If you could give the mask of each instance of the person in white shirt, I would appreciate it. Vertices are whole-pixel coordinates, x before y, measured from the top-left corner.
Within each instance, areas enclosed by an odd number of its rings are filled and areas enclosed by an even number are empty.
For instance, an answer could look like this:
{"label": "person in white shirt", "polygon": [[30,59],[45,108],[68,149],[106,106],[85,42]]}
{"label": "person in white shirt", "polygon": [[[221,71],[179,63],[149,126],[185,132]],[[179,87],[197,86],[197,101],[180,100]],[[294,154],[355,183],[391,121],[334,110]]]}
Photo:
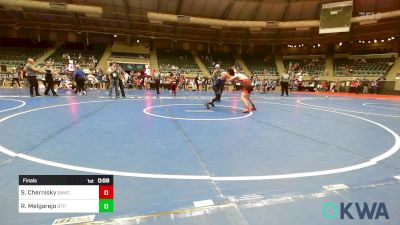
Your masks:
{"label": "person in white shirt", "polygon": [[20,85],[19,78],[20,80],[19,74],[16,68],[14,67],[12,70],[12,81],[11,88],[13,88],[14,84],[15,81],[20,89],[21,87],[21,83]]}
{"label": "person in white shirt", "polygon": [[[228,80],[228,82],[233,82],[231,81],[237,80],[242,83],[243,87],[242,91],[241,100],[247,109],[243,110],[243,113],[248,113],[252,110],[256,110],[256,108],[254,104],[254,102],[250,96],[251,92],[253,91],[253,87],[249,78],[246,76],[242,74],[239,73],[237,74]],[[248,101],[251,103],[252,107],[250,107],[247,101]]]}

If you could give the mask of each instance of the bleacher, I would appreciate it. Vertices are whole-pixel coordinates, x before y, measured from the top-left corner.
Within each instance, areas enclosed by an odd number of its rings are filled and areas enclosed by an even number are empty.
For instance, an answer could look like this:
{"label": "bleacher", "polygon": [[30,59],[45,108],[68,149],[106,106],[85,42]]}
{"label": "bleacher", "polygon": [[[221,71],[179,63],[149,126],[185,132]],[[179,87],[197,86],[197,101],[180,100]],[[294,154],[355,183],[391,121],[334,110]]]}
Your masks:
{"label": "bleacher", "polygon": [[358,59],[340,58],[335,58],[334,61],[334,76],[348,76],[365,77],[363,76],[372,77],[385,76],[390,70],[394,63],[394,58],[372,58],[366,59],[362,58]]}
{"label": "bleacher", "polygon": [[72,43],[68,42],[60,46],[53,54],[48,57],[45,61],[49,61],[49,60],[53,62],[53,66],[58,68],[68,64],[68,55],[71,61],[73,60],[82,67],[94,67],[99,60],[103,54],[105,50],[105,46],[101,45],[90,45],[85,48],[82,43]]}
{"label": "bleacher", "polygon": [[274,60],[272,59],[267,58],[263,55],[246,55],[242,57],[243,60],[251,71],[252,75],[257,76],[265,76],[263,75],[272,76],[277,76],[279,75],[277,67]]}
{"label": "bleacher", "polygon": [[148,54],[133,53],[119,52],[112,52],[110,57],[113,58],[119,58],[136,59],[150,59],[150,55]]}
{"label": "bleacher", "polygon": [[0,41],[0,65],[5,66],[9,68],[18,66],[21,64],[25,64],[28,58],[36,59],[40,57],[49,45],[47,42],[41,42],[35,45],[30,40],[24,39],[2,38]]}
{"label": "bleacher", "polygon": [[286,69],[290,70],[289,67],[291,64],[292,66],[296,64],[300,65],[300,69],[301,69],[303,73],[306,73],[311,76],[321,76],[323,73],[325,69],[325,59],[320,57],[316,58],[312,57],[314,58],[307,58],[287,59],[283,59],[283,61],[285,68]]}
{"label": "bleacher", "polygon": [[214,69],[215,65],[215,64],[219,64],[221,67],[221,69],[225,70],[230,67],[233,67],[235,64],[235,59],[232,53],[217,53],[211,54],[203,53],[199,53],[199,56],[211,74]]}
{"label": "bleacher", "polygon": [[172,52],[168,50],[157,50],[157,55],[159,67],[159,70],[163,73],[171,72],[175,71],[188,73],[191,74],[199,74],[202,72],[201,71],[194,59],[191,53],[187,51],[176,51]]}

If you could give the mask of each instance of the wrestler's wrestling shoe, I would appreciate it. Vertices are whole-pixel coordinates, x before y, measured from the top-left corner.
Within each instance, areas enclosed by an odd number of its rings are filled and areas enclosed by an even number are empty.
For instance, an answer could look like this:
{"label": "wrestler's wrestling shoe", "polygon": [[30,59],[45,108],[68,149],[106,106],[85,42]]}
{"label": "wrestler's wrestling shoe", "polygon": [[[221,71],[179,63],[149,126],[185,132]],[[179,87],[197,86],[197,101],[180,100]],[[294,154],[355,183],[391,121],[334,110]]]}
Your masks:
{"label": "wrestler's wrestling shoe", "polygon": [[255,106],[252,106],[251,110],[256,111],[257,110]]}
{"label": "wrestler's wrestling shoe", "polygon": [[209,107],[209,103],[206,103],[205,105],[207,109],[211,109]]}
{"label": "wrestler's wrestling shoe", "polygon": [[252,109],[251,107],[247,107],[246,109],[241,112],[245,113],[250,113]]}

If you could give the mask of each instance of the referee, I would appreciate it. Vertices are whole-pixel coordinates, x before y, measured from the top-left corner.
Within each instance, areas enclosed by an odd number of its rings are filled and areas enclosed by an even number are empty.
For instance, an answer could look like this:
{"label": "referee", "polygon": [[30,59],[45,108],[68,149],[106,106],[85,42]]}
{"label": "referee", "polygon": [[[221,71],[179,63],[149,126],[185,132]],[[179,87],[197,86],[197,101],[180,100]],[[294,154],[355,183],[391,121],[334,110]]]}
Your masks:
{"label": "referee", "polygon": [[35,97],[34,92],[33,94],[33,89],[35,89],[36,96],[42,96],[39,94],[38,87],[37,72],[39,72],[39,69],[34,67],[33,65],[34,61],[34,59],[30,58],[28,58],[27,63],[25,66],[25,70],[27,75],[28,83],[29,81],[30,95],[31,97]]}
{"label": "referee", "polygon": [[155,86],[157,94],[160,94],[160,87],[161,75],[158,71],[154,71],[153,75],[154,77]]}
{"label": "referee", "polygon": [[288,95],[288,90],[289,86],[290,76],[286,70],[284,74],[284,75],[281,76],[281,82],[280,80],[281,90],[281,96],[285,95],[284,94],[285,91],[287,97]]}

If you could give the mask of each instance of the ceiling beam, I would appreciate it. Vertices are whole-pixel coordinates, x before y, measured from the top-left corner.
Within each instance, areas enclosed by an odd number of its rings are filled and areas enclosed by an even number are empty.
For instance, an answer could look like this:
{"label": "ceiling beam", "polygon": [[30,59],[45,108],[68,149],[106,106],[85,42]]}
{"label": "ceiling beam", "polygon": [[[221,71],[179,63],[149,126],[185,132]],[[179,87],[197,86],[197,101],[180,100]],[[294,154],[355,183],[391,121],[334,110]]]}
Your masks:
{"label": "ceiling beam", "polygon": [[160,10],[160,1],[162,0],[157,0],[156,5],[157,12],[161,11]]}
{"label": "ceiling beam", "polygon": [[[250,20],[254,21],[258,17],[260,10],[260,9],[262,5],[262,0],[258,0],[256,8],[252,15],[252,16]],[[246,33],[245,35],[247,40],[249,40],[251,37],[251,33],[249,29],[248,30],[247,28]]]}
{"label": "ceiling beam", "polygon": [[[279,20],[279,21],[283,21],[284,18],[286,18],[288,11],[288,10],[290,6],[290,0],[286,0],[284,11]],[[279,39],[280,37],[280,30],[278,30],[276,37],[276,39]]]}
{"label": "ceiling beam", "polygon": [[182,13],[183,1],[184,0],[179,0],[177,5],[176,14],[176,15],[180,15]]}
{"label": "ceiling beam", "polygon": [[256,9],[255,10],[252,15],[251,19],[252,21],[256,20],[256,19],[258,16],[259,15],[262,4],[262,0],[259,0],[257,3]]}
{"label": "ceiling beam", "polygon": [[[177,6],[175,14],[178,15],[179,15],[183,12],[182,11],[183,0],[179,0]],[[174,39],[175,39],[177,31],[179,24],[180,23],[176,23],[175,25],[174,23],[173,38]]]}
{"label": "ceiling beam", "polygon": [[125,13],[127,18],[128,24],[128,29],[130,30],[132,29],[131,25],[130,10],[130,6],[128,0],[123,0],[125,8]]}
{"label": "ceiling beam", "polygon": [[[235,2],[235,0],[231,0],[225,9],[221,17],[221,19],[226,19],[229,15],[232,9]],[[221,32],[220,29],[216,29],[214,33],[212,41],[215,42],[217,42],[218,38],[219,37]]]}
{"label": "ceiling beam", "polygon": [[[56,31],[71,31],[76,32],[75,26],[68,24],[60,24],[42,23],[40,24],[30,24],[26,27],[22,26],[24,28],[33,31],[38,28],[43,30]],[[284,38],[277,40],[272,37],[270,38],[253,38],[249,40],[253,43],[258,44],[265,44],[266,42],[270,43],[274,42],[276,44],[286,44],[292,42],[304,42],[311,41],[309,37]],[[157,35],[156,39],[167,39],[172,40],[173,38],[170,33],[162,32],[151,31],[141,30],[132,30],[143,37],[153,38]],[[206,43],[210,42],[209,36],[182,35],[175,38],[175,40],[184,41],[190,41]],[[104,27],[104,29],[100,31],[99,27],[94,27],[84,26],[84,27],[88,33],[92,33],[105,34],[112,35],[116,33],[115,28],[108,28]],[[246,44],[243,39],[237,38],[226,38],[220,43]],[[384,33],[377,31],[372,34],[380,36],[400,34],[399,33],[398,29],[392,27],[393,29]],[[329,42],[337,38],[341,34],[337,34],[337,36],[322,37],[318,40],[321,42]],[[8,23],[0,26],[9,27],[9,29],[13,29],[16,24]],[[127,34],[128,30],[124,29],[118,29],[117,34]],[[367,38],[371,36],[370,34],[366,34]],[[357,38],[362,38],[360,37],[354,37]]]}
{"label": "ceiling beam", "polygon": [[[17,14],[17,18],[18,22],[22,24],[22,25],[26,27],[27,25],[28,27],[28,21],[24,13],[22,12],[24,11],[18,11]],[[31,41],[35,42],[36,39],[34,34],[32,30],[29,30],[29,33],[28,31]]]}
{"label": "ceiling beam", "polygon": [[77,13],[73,13],[73,19],[75,24],[79,31],[81,31],[81,24],[82,26],[81,21],[78,14]]}
{"label": "ceiling beam", "polygon": [[232,9],[235,2],[235,0],[231,0],[228,5],[225,9],[221,18],[222,19],[226,19],[229,15],[231,11],[231,9]]}

